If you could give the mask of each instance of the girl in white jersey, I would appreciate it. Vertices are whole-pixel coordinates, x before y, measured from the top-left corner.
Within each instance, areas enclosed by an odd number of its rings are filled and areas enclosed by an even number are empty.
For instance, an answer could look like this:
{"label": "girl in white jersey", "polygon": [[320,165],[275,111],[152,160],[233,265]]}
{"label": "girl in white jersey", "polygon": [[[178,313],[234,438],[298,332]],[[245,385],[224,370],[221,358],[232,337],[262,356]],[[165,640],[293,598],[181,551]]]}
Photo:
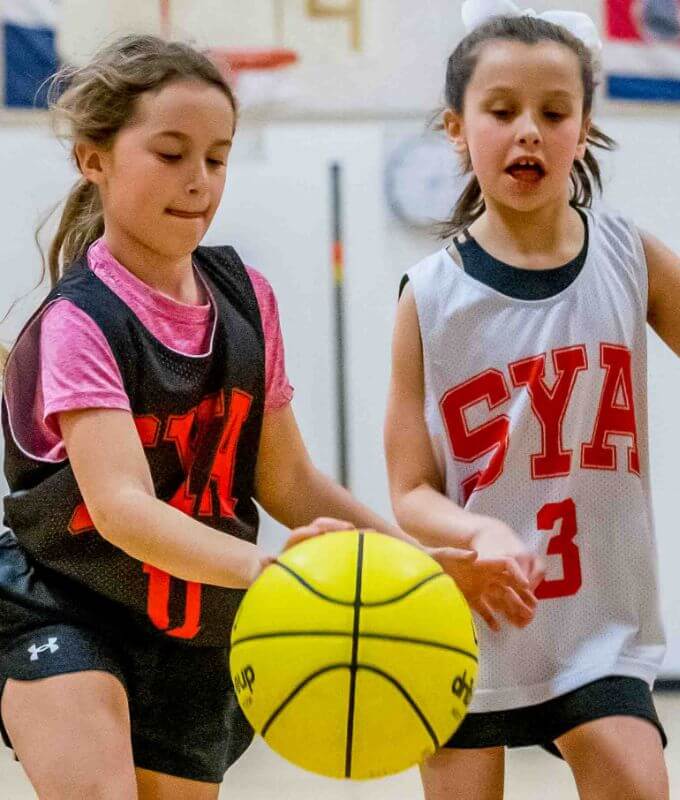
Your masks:
{"label": "girl in white jersey", "polygon": [[397,312],[386,442],[393,506],[400,525],[429,544],[468,546],[488,556],[513,556],[523,567],[538,600],[534,619],[524,627],[501,626],[491,608],[480,609],[480,675],[468,717],[453,739],[421,769],[427,800],[494,800],[503,796],[504,746],[540,745],[569,762],[582,798],[667,798],[668,784],[663,755],[665,737],[649,693],[665,650],[659,615],[647,448],[646,371],[646,322],[680,355],[680,258],[622,217],[589,208],[600,173],[589,146],[611,147],[614,143],[592,125],[594,24],[583,14],[524,15],[503,0],[467,0],[462,9],[469,32],[448,60],[444,128],[473,176],[448,226],[451,243],[409,270]]}

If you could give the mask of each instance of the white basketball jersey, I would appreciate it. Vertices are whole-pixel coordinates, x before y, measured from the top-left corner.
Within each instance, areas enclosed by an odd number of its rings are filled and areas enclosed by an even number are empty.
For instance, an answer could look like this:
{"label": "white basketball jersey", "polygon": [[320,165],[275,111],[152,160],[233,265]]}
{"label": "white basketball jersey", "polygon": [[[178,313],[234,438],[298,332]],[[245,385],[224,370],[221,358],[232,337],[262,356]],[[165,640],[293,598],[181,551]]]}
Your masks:
{"label": "white basketball jersey", "polygon": [[448,496],[471,512],[500,518],[515,530],[530,550],[545,556],[548,572],[538,591],[539,601],[535,620],[523,630],[506,625],[496,634],[479,618],[480,672],[471,710],[479,713],[537,704],[608,675],[632,676],[653,683],[665,651],[658,599],[655,544],[649,482],[646,386],[647,269],[641,239],[633,226],[619,216],[600,210],[588,212],[589,244],[583,270],[565,290],[545,300],[512,299],[466,274],[443,249],[409,270],[423,343],[426,423]]}

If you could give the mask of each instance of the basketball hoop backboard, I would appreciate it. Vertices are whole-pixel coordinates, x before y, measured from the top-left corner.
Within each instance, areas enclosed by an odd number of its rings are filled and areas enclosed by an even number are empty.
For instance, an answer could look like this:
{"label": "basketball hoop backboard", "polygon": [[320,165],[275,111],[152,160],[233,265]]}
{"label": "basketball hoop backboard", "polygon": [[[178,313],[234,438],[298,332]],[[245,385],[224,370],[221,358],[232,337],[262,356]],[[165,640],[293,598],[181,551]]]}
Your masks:
{"label": "basketball hoop backboard", "polygon": [[95,12],[80,0],[62,0],[63,6],[58,46],[62,60],[77,64],[85,62],[102,42],[114,40],[117,36],[129,32],[150,33],[189,42],[208,53],[234,87],[241,105],[247,107],[265,103],[281,102],[290,95],[290,88],[282,71],[297,61],[297,52],[284,46],[284,0],[249,0],[247,13],[243,12],[242,4],[220,0],[159,0],[137,4],[129,0],[109,0],[103,11],[98,6]]}
{"label": "basketball hoop backboard", "polygon": [[[66,62],[81,64],[104,42],[126,32],[148,32],[191,43],[201,49],[217,51],[221,67],[231,58],[231,78],[236,77],[236,92],[245,107],[258,102],[265,104],[268,120],[278,116],[334,116],[344,119],[353,114],[379,114],[418,110],[423,114],[431,112],[439,102],[446,58],[458,34],[444,0],[301,0],[60,0],[62,21],[58,37],[59,51]],[[291,62],[294,53],[299,63],[279,69],[272,68]],[[248,83],[259,84],[252,93]]]}

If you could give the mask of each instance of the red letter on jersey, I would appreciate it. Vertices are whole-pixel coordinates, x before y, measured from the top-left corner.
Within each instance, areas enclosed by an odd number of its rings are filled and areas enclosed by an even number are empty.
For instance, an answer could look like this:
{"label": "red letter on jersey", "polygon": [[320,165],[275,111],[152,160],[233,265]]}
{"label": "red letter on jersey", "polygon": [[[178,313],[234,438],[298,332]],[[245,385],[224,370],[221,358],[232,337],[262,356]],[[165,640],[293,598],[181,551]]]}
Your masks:
{"label": "red letter on jersey", "polygon": [[600,352],[600,364],[606,371],[594,432],[590,442],[582,445],[581,456],[581,467],[590,469],[617,470],[617,456],[615,447],[607,441],[612,434],[630,437],[632,442],[628,449],[628,471],[640,475],[631,362],[631,351],[621,346],[601,343]]}
{"label": "red letter on jersey", "polygon": [[174,443],[186,478],[168,503],[189,515],[193,514],[196,502],[196,495],[191,493],[195,457],[208,426],[215,418],[224,419],[224,395],[222,391],[218,393],[204,398],[199,405],[182,415],[169,416],[163,439]]}
{"label": "red letter on jersey", "polygon": [[213,514],[212,486],[216,486],[220,504],[219,514],[224,517],[233,517],[235,501],[231,496],[236,451],[243,425],[249,414],[252,398],[240,390],[233,390],[231,394],[228,416],[225,422],[225,400],[223,391],[205,398],[197,407],[183,415],[169,418],[164,439],[175,443],[186,478],[168,503],[190,515],[195,512],[197,495],[190,491],[194,484],[194,461],[202,439],[217,418],[222,425],[222,434],[211,465],[209,476],[204,486],[199,488],[198,515],[208,516]]}
{"label": "red letter on jersey", "polygon": [[440,408],[454,457],[460,461],[471,462],[492,451],[493,453],[484,469],[472,475],[463,482],[462,487],[464,503],[468,500],[473,491],[484,488],[494,483],[502,473],[509,440],[510,418],[505,415],[501,415],[473,429],[469,429],[466,418],[466,410],[485,400],[490,410],[507,401],[510,396],[503,374],[497,370],[490,369],[447,391],[440,401]]}
{"label": "red letter on jersey", "polygon": [[201,497],[198,512],[200,516],[209,516],[213,514],[213,501],[211,486],[215,486],[220,508],[219,512],[221,517],[233,517],[236,501],[231,495],[237,446],[240,439],[241,431],[250,411],[252,400],[251,396],[239,390],[232,390],[229,412],[213,462],[208,480]]}
{"label": "red letter on jersey", "polygon": [[532,409],[542,428],[542,452],[531,456],[532,479],[538,479],[568,475],[571,467],[571,450],[564,450],[562,446],[562,425],[578,372],[587,368],[587,357],[585,345],[580,345],[553,351],[553,364],[557,377],[551,389],[544,382],[545,372],[545,353],[510,364],[509,368],[514,385],[518,387],[525,385],[530,396]]}
{"label": "red letter on jersey", "polygon": [[147,603],[147,614],[156,627],[170,636],[186,639],[193,639],[200,630],[201,596],[202,584],[193,582],[184,582],[185,592],[185,610],[184,621],[181,626],[168,630],[170,623],[168,611],[172,578],[169,574],[148,564],[143,564],[143,570],[149,577]]}

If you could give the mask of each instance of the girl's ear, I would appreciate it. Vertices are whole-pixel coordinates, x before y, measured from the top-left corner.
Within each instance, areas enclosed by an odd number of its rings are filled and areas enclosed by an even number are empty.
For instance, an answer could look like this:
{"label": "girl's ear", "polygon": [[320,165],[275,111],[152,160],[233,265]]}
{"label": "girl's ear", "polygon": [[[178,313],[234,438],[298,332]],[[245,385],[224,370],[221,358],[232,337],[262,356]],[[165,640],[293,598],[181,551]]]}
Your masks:
{"label": "girl's ear", "polygon": [[465,136],[464,122],[462,116],[450,108],[443,113],[443,125],[449,140],[453,143],[456,150],[459,154],[465,154],[467,151],[467,144]]}
{"label": "girl's ear", "polygon": [[104,160],[101,151],[92,143],[85,141],[76,142],[74,153],[77,166],[82,175],[91,183],[99,185],[104,182]]}
{"label": "girl's ear", "polygon": [[582,160],[585,156],[587,145],[587,138],[591,125],[591,117],[586,117],[583,122],[579,136],[579,138],[576,149],[575,160]]}

